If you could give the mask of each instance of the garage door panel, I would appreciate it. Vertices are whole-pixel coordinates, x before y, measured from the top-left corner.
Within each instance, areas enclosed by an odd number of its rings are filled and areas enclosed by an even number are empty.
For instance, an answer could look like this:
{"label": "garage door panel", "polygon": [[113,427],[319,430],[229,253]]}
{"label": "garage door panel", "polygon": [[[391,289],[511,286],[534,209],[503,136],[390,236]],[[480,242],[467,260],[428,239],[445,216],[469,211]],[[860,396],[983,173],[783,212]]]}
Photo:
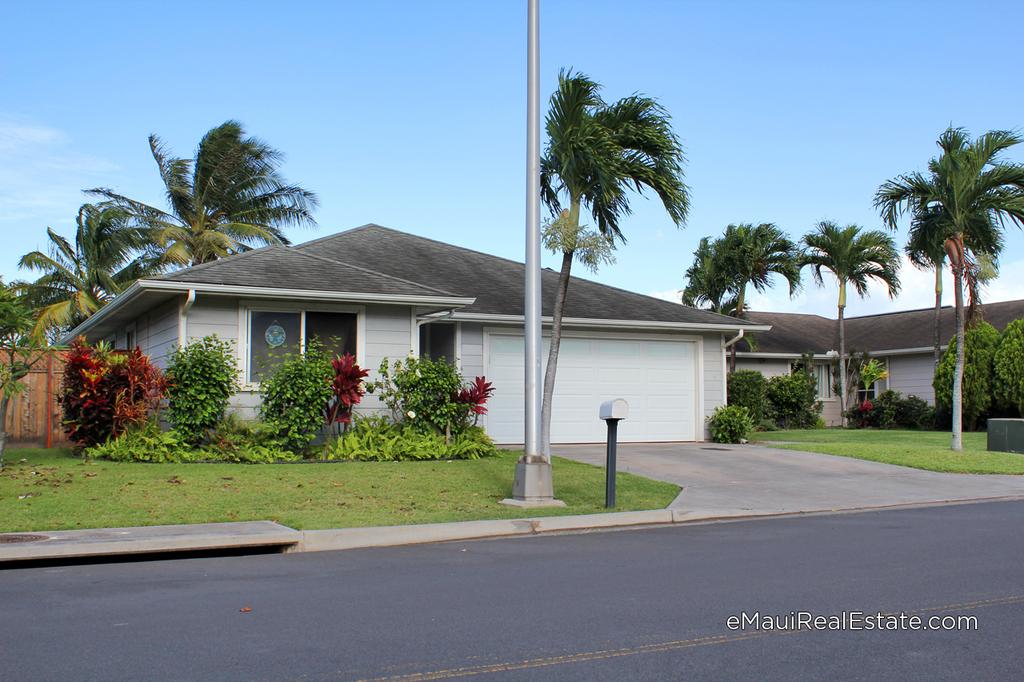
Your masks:
{"label": "garage door panel", "polygon": [[[552,442],[599,442],[604,440],[606,427],[597,417],[599,403],[612,398],[625,398],[630,405],[630,418],[620,424],[620,439],[627,441],[694,440],[696,431],[696,362],[695,343],[691,341],[564,337],[561,344],[552,413]],[[496,333],[488,335],[487,375],[497,389],[490,403],[486,429],[498,443],[519,443],[523,437],[523,341],[521,336]],[[544,339],[544,362],[550,341]]]}

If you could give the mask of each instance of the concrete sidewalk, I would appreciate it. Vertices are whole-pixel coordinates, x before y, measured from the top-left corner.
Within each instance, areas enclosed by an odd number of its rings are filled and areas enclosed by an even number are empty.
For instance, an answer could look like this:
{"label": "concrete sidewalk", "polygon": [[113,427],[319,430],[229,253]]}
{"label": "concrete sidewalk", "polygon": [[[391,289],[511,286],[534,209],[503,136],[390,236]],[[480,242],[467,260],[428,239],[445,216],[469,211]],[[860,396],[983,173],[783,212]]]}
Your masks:
{"label": "concrete sidewalk", "polygon": [[188,551],[229,550],[242,548],[293,547],[302,541],[302,532],[268,521],[242,522],[98,529],[0,534],[0,563],[33,560],[47,560]]}
{"label": "concrete sidewalk", "polygon": [[[940,473],[838,456],[772,448],[759,445],[725,445],[713,443],[619,444],[618,470],[678,484],[684,489],[669,508],[700,518],[803,513],[990,499],[1024,497],[1024,476]],[[606,454],[602,445],[558,446],[556,455],[602,466]]]}

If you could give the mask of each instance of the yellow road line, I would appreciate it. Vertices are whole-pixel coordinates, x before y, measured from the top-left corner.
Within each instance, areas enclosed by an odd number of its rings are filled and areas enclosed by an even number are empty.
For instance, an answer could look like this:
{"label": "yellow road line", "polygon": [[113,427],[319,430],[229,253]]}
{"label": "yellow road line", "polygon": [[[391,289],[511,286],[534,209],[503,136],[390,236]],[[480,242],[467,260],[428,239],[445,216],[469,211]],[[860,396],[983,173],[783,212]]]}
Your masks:
{"label": "yellow road line", "polygon": [[[659,653],[697,647],[725,644],[771,636],[809,632],[814,630],[776,630],[747,633],[715,635],[614,649],[610,649],[476,666],[471,666],[403,675],[375,678],[362,682],[380,682],[386,680],[397,682],[421,682],[489,674],[542,667],[580,663],[642,654]],[[1024,594],[1000,597],[903,611],[903,613],[913,614],[983,608],[995,606],[1024,603]]]}

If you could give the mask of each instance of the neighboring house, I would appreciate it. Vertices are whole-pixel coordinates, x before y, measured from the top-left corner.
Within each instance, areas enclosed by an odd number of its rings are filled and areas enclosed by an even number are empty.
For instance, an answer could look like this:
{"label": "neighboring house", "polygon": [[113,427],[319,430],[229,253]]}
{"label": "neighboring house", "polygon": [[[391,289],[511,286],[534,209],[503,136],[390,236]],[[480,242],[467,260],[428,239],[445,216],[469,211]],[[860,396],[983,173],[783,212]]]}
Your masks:
{"label": "neighboring house", "polygon": [[[848,356],[853,356],[865,352],[885,363],[890,376],[867,391],[860,387],[856,398],[869,398],[889,388],[905,395],[915,395],[934,405],[932,382],[934,371],[933,350],[934,308],[922,309],[846,318],[846,339]],[[830,426],[841,422],[838,397],[835,393],[835,379],[830,372],[838,357],[838,330],[836,320],[816,315],[751,311],[747,316],[751,321],[771,325],[771,331],[753,333],[755,353],[745,339],[737,345],[737,369],[753,369],[769,376],[789,373],[792,362],[808,351],[814,353],[819,396],[823,403],[823,417]],[[1024,317],[1024,300],[983,304],[981,311],[983,319],[1002,331],[1010,321]],[[955,332],[954,309],[945,306],[941,311],[940,334],[943,351]]]}
{"label": "neighboring house", "polygon": [[[234,342],[244,389],[231,401],[234,410],[253,417],[259,400],[259,379],[275,361],[271,348],[301,348],[307,338],[320,337],[332,353],[351,352],[374,379],[380,361],[420,354],[452,361],[468,379],[483,374],[496,388],[482,423],[497,443],[523,442],[523,342],[524,264],[379,226],[369,225],[291,247],[267,247],[136,283],[68,335],[110,340],[118,347],[138,346],[161,366],[178,344],[212,334]],[[553,408],[552,433],[553,442],[599,442],[605,439],[605,426],[597,417],[599,403],[618,396],[630,402],[630,417],[618,429],[623,441],[703,441],[706,417],[725,401],[726,344],[743,329],[748,333],[769,330],[767,325],[731,318],[576,278],[569,290]],[[550,326],[558,273],[543,271],[543,310],[545,326]],[[360,408],[363,412],[382,409],[375,396],[367,396]]]}

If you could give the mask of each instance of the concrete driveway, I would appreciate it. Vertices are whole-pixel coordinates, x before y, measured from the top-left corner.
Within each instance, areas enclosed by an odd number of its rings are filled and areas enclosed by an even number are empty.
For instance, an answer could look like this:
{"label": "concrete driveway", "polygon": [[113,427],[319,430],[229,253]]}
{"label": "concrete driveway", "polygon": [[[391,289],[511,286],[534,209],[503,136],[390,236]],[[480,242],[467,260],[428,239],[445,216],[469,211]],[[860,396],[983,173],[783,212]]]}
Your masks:
{"label": "concrete driveway", "polygon": [[[618,470],[678,484],[684,489],[670,507],[700,517],[721,517],[823,511],[1007,497],[1024,497],[1024,476],[955,474],[938,473],[843,457],[778,449],[755,445],[724,445],[712,443],[678,443],[674,444],[619,444]],[[603,466],[605,461],[604,445],[564,445],[554,447],[555,455]]]}

